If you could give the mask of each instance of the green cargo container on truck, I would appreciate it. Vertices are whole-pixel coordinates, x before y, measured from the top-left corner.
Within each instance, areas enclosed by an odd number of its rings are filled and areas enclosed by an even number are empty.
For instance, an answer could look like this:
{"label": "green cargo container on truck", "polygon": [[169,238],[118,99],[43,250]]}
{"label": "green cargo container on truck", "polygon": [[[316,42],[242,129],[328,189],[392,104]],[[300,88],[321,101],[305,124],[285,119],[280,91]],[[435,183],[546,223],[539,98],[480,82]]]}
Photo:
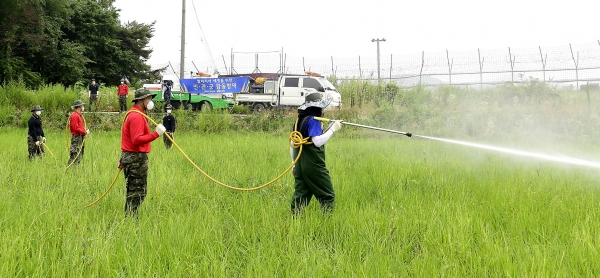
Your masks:
{"label": "green cargo container on truck", "polygon": [[186,90],[185,86],[182,88],[180,81],[183,82],[188,79],[179,80],[176,76],[165,75],[159,84],[144,84],[143,87],[158,95],[153,100],[156,102],[164,102],[163,90],[165,82],[171,82],[172,86],[171,91],[171,97],[170,99],[171,103],[175,109],[179,109],[182,105],[185,109],[190,108],[194,110],[219,109],[232,108],[234,104],[233,98],[233,94],[229,93],[195,93],[194,90]]}

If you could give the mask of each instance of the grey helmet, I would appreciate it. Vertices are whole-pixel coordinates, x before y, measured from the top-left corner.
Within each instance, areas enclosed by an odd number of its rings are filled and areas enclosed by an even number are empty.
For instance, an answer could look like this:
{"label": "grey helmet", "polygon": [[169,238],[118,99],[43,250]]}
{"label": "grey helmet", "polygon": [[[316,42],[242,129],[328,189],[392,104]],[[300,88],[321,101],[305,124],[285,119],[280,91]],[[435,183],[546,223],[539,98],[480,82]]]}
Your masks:
{"label": "grey helmet", "polygon": [[81,106],[82,106],[86,103],[84,103],[80,100],[75,100],[73,106],[70,107],[73,109],[73,110],[78,107]]}
{"label": "grey helmet", "polygon": [[323,109],[327,107],[330,103],[330,101],[328,100],[324,100],[322,94],[316,90],[311,88],[307,88],[309,89],[302,89],[305,93],[305,103],[301,105],[298,109],[299,110],[305,110],[310,107],[317,107]]}
{"label": "grey helmet", "polygon": [[134,102],[140,99],[143,99],[149,96],[153,96],[151,97],[153,98],[157,96],[157,94],[151,92],[146,88],[140,88],[135,91],[134,99],[131,101]]}

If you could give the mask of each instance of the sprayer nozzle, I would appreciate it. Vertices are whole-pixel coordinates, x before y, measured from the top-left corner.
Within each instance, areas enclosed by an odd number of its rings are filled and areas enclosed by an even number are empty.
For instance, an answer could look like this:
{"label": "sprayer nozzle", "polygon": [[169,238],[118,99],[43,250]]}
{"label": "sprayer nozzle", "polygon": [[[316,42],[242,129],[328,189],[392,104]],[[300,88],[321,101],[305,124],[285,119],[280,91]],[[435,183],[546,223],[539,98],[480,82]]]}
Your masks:
{"label": "sprayer nozzle", "polygon": [[408,132],[407,131],[405,135],[409,137],[412,137],[412,133]]}

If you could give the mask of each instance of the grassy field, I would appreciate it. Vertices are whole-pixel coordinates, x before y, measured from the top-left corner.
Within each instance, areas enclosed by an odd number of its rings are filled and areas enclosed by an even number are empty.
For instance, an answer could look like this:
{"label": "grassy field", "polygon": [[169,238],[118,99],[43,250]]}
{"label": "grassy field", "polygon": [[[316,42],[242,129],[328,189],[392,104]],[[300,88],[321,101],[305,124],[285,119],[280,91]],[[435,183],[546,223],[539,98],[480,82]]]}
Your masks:
{"label": "grassy field", "polygon": [[[161,141],[154,141],[150,157],[149,194],[141,209],[139,220],[124,217],[124,180],[121,174],[114,189],[99,203],[89,208],[83,208],[105,191],[117,171],[116,164],[120,154],[120,132],[93,132],[87,141],[85,156],[81,166],[65,171],[67,156],[64,132],[48,131],[48,145],[57,157],[57,162],[50,156],[31,162],[27,161],[26,129],[0,128],[0,140],[4,159],[0,160],[0,277],[223,277],[358,277],[421,276],[487,277],[491,276],[548,277],[600,276],[600,227],[600,194],[598,170],[517,157],[417,138],[397,137],[352,139],[346,127],[327,144],[327,160],[337,194],[336,210],[329,217],[323,216],[314,200],[302,217],[293,220],[288,209],[294,183],[291,174],[265,189],[249,192],[235,191],[218,186],[202,176],[175,149],[166,151]],[[202,135],[182,132],[176,135],[176,141],[201,168],[221,181],[240,187],[251,187],[264,183],[283,171],[290,161],[286,133],[223,133]],[[583,154],[588,147],[578,146]],[[600,153],[587,153],[592,158]]]}

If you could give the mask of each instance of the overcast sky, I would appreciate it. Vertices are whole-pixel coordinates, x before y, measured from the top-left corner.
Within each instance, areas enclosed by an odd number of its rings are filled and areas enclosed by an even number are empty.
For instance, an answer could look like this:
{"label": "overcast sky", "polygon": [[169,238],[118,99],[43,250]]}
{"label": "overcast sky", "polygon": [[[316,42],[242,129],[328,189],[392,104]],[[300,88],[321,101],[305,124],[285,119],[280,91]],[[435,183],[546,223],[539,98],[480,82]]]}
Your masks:
{"label": "overcast sky", "polygon": [[[549,47],[572,44],[595,43],[600,37],[600,0],[507,0],[497,1],[475,0],[415,0],[411,1],[383,0],[356,1],[352,0],[306,0],[300,1],[278,0],[231,0],[211,1],[187,0],[186,31],[186,60],[198,61],[205,60],[207,56],[202,44],[194,6],[211,51],[217,62],[221,62],[221,55],[229,56],[230,51],[263,51],[282,50],[289,55],[311,57],[337,57],[376,56],[376,44],[370,41],[374,38],[386,38],[386,42],[381,42],[381,55],[391,55],[411,54],[427,51],[493,49]],[[120,15],[121,22],[136,21],[146,23],[156,21],[154,38],[150,42],[150,46],[154,51],[150,60],[151,65],[179,61],[182,5],[182,0],[117,0],[114,5],[121,10]]]}

